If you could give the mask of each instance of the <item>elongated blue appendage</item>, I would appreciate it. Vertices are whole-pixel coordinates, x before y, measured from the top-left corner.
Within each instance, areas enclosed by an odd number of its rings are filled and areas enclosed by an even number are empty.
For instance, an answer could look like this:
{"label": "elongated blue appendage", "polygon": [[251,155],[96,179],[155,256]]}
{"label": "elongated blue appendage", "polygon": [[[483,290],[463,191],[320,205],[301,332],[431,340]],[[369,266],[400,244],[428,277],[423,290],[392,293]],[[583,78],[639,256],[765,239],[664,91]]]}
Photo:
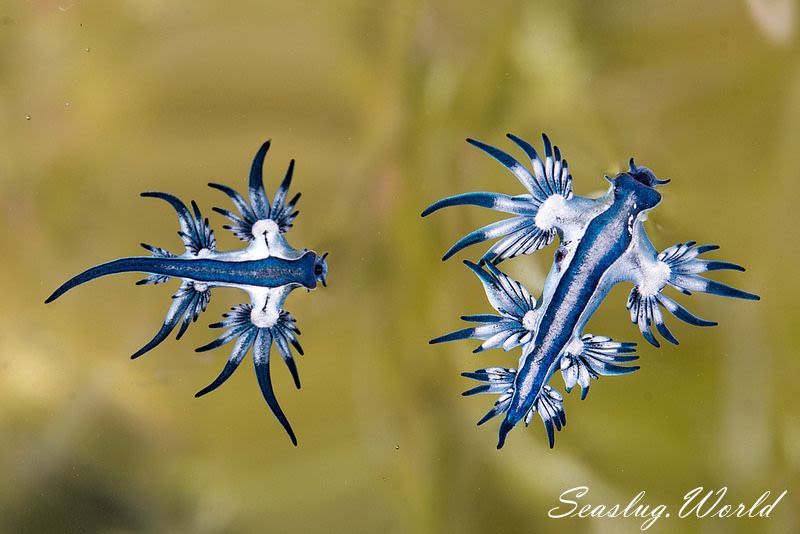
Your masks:
{"label": "elongated blue appendage", "polygon": [[689,324],[702,327],[712,326],[716,326],[718,323],[700,318],[690,312],[685,308],[661,292],[657,297],[658,302],[661,304],[676,317]]}
{"label": "elongated blue appendage", "polygon": [[495,147],[474,139],[467,138],[468,143],[485,152],[496,160],[509,170],[532,195],[537,195],[542,202],[548,195],[542,195],[535,176],[525,167],[513,157],[507,153]]}
{"label": "elongated blue appendage", "polygon": [[445,207],[461,205],[473,205],[513,214],[518,216],[485,226],[467,235],[454,244],[441,259],[445,260],[466,247],[489,240],[500,239],[484,255],[481,259],[495,263],[517,256],[531,253],[548,245],[556,234],[556,227],[537,227],[536,220],[540,208],[551,198],[559,197],[547,212],[552,213],[552,206],[560,206],[573,197],[572,180],[567,164],[557,147],[553,147],[548,137],[544,134],[545,156],[544,162],[532,146],[516,136],[510,134],[507,136],[530,156],[533,171],[529,170],[512,156],[493,146],[468,138],[469,143],[490,155],[515,175],[527,190],[527,194],[512,197],[504,194],[487,192],[467,193],[450,197],[437,201],[422,212],[423,217]]}
{"label": "elongated blue appendage", "polygon": [[190,298],[176,298],[173,301],[167,313],[167,316],[162,326],[152,339],[130,357],[134,360],[154,348],[166,339],[181,319],[189,306]]}
{"label": "elongated blue appendage", "polygon": [[748,300],[761,300],[758,295],[752,294],[713,280],[705,279],[695,275],[675,275],[669,278],[671,284],[684,290],[702,292],[726,297],[743,299]]}
{"label": "elongated blue appendage", "polygon": [[471,205],[488,208],[497,211],[520,215],[535,216],[537,211],[535,206],[531,202],[531,197],[526,195],[514,197],[500,193],[482,192],[473,192],[453,196],[442,199],[434,203],[424,210],[421,215],[425,217],[441,209],[448,207],[462,205]]}
{"label": "elongated blue appendage", "polygon": [[492,223],[468,234],[455,243],[442,257],[443,262],[458,252],[472,245],[511,234],[523,229],[529,229],[532,231],[536,230],[534,219],[530,217],[524,217],[520,216]]}
{"label": "elongated blue appendage", "polygon": [[515,424],[510,422],[508,419],[504,418],[501,422],[500,426],[498,430],[498,442],[496,447],[499,451],[504,446],[508,433],[514,428]]}
{"label": "elongated blue appendage", "polygon": [[[658,254],[657,259],[668,267],[669,273],[666,282],[684,294],[690,294],[694,291],[747,300],[760,300],[759,296],[740,290],[719,282],[701,277],[699,273],[720,270],[729,270],[744,271],[743,267],[733,263],[723,261],[699,259],[699,255],[718,249],[718,245],[706,245],[696,246],[696,242],[691,241],[670,247]],[[642,295],[638,287],[634,287],[629,296],[627,306],[631,314],[631,321],[637,324],[642,334],[648,342],[657,347],[660,345],[649,328],[654,324],[659,333],[668,341],[677,345],[678,341],[665,324],[660,308],[663,307],[676,317],[695,326],[714,326],[718,323],[699,318],[660,291],[656,294]]]}
{"label": "elongated blue appendage", "polygon": [[[253,329],[244,329],[237,334],[231,335],[225,342],[229,341],[235,337],[238,337],[230,356],[219,376],[210,384],[196,393],[194,397],[199,397],[211,392],[221,386],[234,372],[238,367],[249,349],[254,343],[257,330]],[[198,348],[198,351],[214,348],[215,345]]]}
{"label": "elongated blue appendage", "polygon": [[[492,408],[476,424],[481,425],[500,414],[508,412],[514,392],[517,369],[493,367],[465,373],[461,375],[483,383],[461,394],[467,396],[478,394],[495,394],[499,396]],[[554,429],[559,430],[566,425],[566,419],[563,407],[563,398],[559,392],[550,386],[545,384],[525,417],[526,427],[531,421],[535,412],[539,412],[548,435],[550,447],[554,446]],[[498,449],[503,447],[507,435],[516,424],[517,420],[512,420],[507,416],[501,423],[498,433]]]}
{"label": "elongated blue appendage", "polygon": [[287,202],[288,191],[291,184],[295,164],[295,160],[291,160],[283,180],[280,185],[271,204],[264,188],[263,181],[263,167],[266,155],[270,146],[270,141],[266,141],[258,150],[252,164],[249,177],[248,188],[250,202],[232,188],[221,184],[213,183],[207,184],[212,188],[222,191],[231,199],[238,210],[238,214],[226,209],[216,207],[212,209],[227,218],[234,224],[222,226],[244,241],[251,241],[255,238],[252,231],[254,225],[260,220],[273,220],[283,234],[293,225],[293,221],[299,213],[295,208],[301,195],[297,193]]}
{"label": "elongated blue appendage", "polygon": [[[563,396],[555,389],[548,385],[544,385],[534,401],[530,409],[525,416],[525,426],[529,425],[533,418],[535,413],[539,414],[543,422],[548,438],[549,448],[554,448],[555,431],[559,431],[566,426],[566,418],[563,403]],[[498,438],[497,449],[501,449],[505,443],[507,435],[516,425],[517,419],[509,413],[502,421],[498,431]]]}
{"label": "elongated blue appendage", "polygon": [[476,424],[481,425],[508,409],[514,389],[514,382],[516,375],[516,369],[495,367],[493,368],[480,369],[474,372],[468,373],[462,373],[462,376],[485,383],[462,393],[462,395],[467,396],[478,394],[499,394],[500,396],[492,407]]}
{"label": "elongated blue appendage", "polygon": [[553,146],[547,134],[542,134],[545,151],[545,157],[544,162],[533,146],[526,141],[511,133],[506,136],[524,151],[531,161],[536,176],[537,196],[543,199],[554,194],[559,194],[567,198],[572,197],[572,178],[569,173],[567,160],[562,158],[561,153],[558,146]]}
{"label": "elongated blue appendage", "polygon": [[170,204],[175,210],[179,219],[180,227],[179,236],[183,242],[187,250],[196,256],[201,250],[212,251],[216,250],[216,242],[213,230],[210,228],[208,219],[203,217],[197,205],[194,201],[191,202],[193,214],[191,213],[183,202],[178,198],[168,193],[156,192],[145,192],[140,195],[145,197],[162,199]]}
{"label": "elongated blue appendage", "polygon": [[698,259],[699,255],[718,249],[718,245],[705,245],[697,246],[694,241],[676,245],[665,250],[658,255],[658,260],[662,261],[668,265],[670,269],[669,283],[677,289],[683,292],[698,291],[727,297],[751,300],[760,300],[760,296],[740,290],[719,282],[698,276],[701,272],[720,270],[730,270],[745,271],[743,267],[733,263],[721,261]]}
{"label": "elongated blue appendage", "polygon": [[296,337],[299,333],[293,317],[287,312],[281,311],[276,319],[268,321],[270,326],[257,326],[252,319],[253,308],[251,304],[237,305],[228,313],[224,314],[224,320],[209,326],[216,328],[226,327],[227,331],[216,340],[195,350],[201,352],[213,349],[236,339],[236,342],[229,358],[219,376],[210,384],[196,393],[196,397],[202,396],[218,388],[233,374],[248,351],[252,348],[256,373],[262,393],[270,409],[286,431],[293,443],[297,445],[296,437],[272,390],[269,368],[269,353],[273,342],[292,375],[296,388],[300,388],[299,374],[289,345],[294,347],[300,355],[304,353]]}
{"label": "elongated blue appendage", "polygon": [[475,321],[485,323],[475,327],[462,329],[430,340],[429,344],[435,344],[470,338],[483,340],[482,344],[475,348],[473,352],[478,353],[489,349],[501,347],[507,351],[519,345],[522,341],[530,338],[530,332],[523,327],[519,321],[498,316],[492,316],[498,320],[493,319],[489,321]]}
{"label": "elongated blue appendage", "polygon": [[258,150],[251,165],[248,184],[248,191],[252,206],[256,214],[260,218],[268,218],[270,209],[269,206],[269,200],[264,189],[263,182],[263,167],[266,155],[269,149],[271,144],[270,140],[266,140]]}
{"label": "elongated blue appendage", "polygon": [[490,263],[482,265],[465,260],[464,264],[474,273],[478,276],[482,283],[488,300],[492,307],[503,315],[522,320],[525,314],[533,310],[536,305],[536,300],[524,286],[501,271],[497,266]]}
{"label": "elongated blue appendage", "polygon": [[475,333],[480,331],[477,329],[481,327],[477,327],[473,328],[467,328],[452,332],[438,337],[430,340],[428,344],[435,344],[452,341],[473,338],[479,334]]}
{"label": "elongated blue appendage", "polygon": [[616,342],[607,337],[586,334],[581,337],[577,352],[568,350],[561,356],[560,366],[567,393],[569,393],[576,384],[581,387],[581,400],[585,399],[590,387],[590,379],[598,379],[600,375],[615,376],[629,374],[639,369],[638,366],[622,366],[639,358],[634,353],[636,349],[636,343],[630,342]]}
{"label": "elongated blue appendage", "polygon": [[[89,269],[72,278],[57,289],[44,303],[50,303],[72,288],[100,277],[113,274],[132,272],[156,273],[136,283],[161,283],[171,276],[165,268],[175,261],[173,257],[166,256],[167,252],[147,245],[142,246],[154,251],[155,257],[131,257],[118,259]],[[182,337],[191,322],[196,320],[201,312],[205,310],[210,299],[210,288],[187,281],[182,284],[178,291],[173,296],[173,301],[167,313],[166,319],[157,333],[149,342],[131,356],[134,359],[151,350],[164,341],[182,320],[177,338]],[[182,274],[176,271],[176,275]]]}
{"label": "elongated blue appendage", "polygon": [[254,347],[254,354],[253,358],[255,371],[262,394],[267,404],[279,422],[284,428],[294,445],[297,446],[297,439],[287,418],[283,412],[275,396],[271,382],[269,363],[269,355],[272,338],[268,330],[260,329],[257,335]]}
{"label": "elongated blue appendage", "polygon": [[479,326],[459,330],[431,340],[432,344],[470,338],[479,339],[485,341],[472,352],[477,352],[500,347],[507,351],[530,340],[533,334],[532,313],[536,306],[536,301],[518,281],[512,279],[502,272],[493,264],[476,264],[465,260],[464,264],[477,275],[483,285],[490,303],[501,315],[486,314],[463,316],[462,320],[481,323]]}
{"label": "elongated blue appendage", "polygon": [[[563,397],[558,391],[547,385],[545,385],[535,401],[531,410],[526,417],[526,426],[530,424],[534,412],[538,412],[544,424],[548,436],[549,448],[554,448],[555,431],[559,431],[567,424],[563,403]],[[502,447],[505,434],[499,439],[498,448]]]}
{"label": "elongated blue appendage", "polygon": [[77,286],[103,276],[114,274],[129,272],[149,272],[149,264],[154,258],[138,257],[128,257],[111,261],[88,269],[72,278],[63,284],[50,295],[45,301],[45,303],[50,303],[71,289]]}
{"label": "elongated blue appendage", "polygon": [[151,340],[131,356],[131,359],[136,359],[157,346],[166,339],[179,323],[181,323],[176,339],[180,339],[186,331],[191,322],[196,321],[201,312],[205,310],[210,300],[210,289],[203,285],[198,285],[192,282],[184,282],[179,289],[173,296],[173,301],[168,311],[164,322],[159,330]]}

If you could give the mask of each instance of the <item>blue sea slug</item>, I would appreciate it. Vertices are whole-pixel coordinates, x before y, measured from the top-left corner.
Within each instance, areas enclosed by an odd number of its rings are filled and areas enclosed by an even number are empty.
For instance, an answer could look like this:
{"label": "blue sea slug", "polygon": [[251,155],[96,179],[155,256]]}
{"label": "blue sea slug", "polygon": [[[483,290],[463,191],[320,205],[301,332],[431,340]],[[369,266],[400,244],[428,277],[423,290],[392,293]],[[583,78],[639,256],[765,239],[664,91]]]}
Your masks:
{"label": "blue sea slug", "polygon": [[[759,297],[698,275],[704,271],[745,269],[736,264],[699,257],[719,247],[715,245],[697,245],[694,241],[678,244],[658,253],[647,236],[644,224],[647,213],[662,201],[657,187],[668,183],[631,158],[628,169],[609,179],[609,191],[598,199],[574,196],[568,163],[544,134],[544,159],[529,142],[511,134],[507,136],[531,160],[531,169],[497,148],[472,139],[466,141],[495,158],[519,180],[528,192],[515,196],[486,192],[467,193],[439,200],[422,212],[423,217],[448,206],[475,205],[514,215],[510,218],[490,224],[463,237],[444,254],[443,261],[470,245],[497,239],[478,263],[464,262],[482,282],[489,302],[498,314],[467,315],[461,318],[477,325],[430,340],[434,343],[470,338],[483,341],[475,352],[501,347],[507,351],[520,347],[519,368],[490,367],[462,375],[483,383],[463,395],[482,393],[500,395],[496,403],[478,425],[502,413],[497,447],[501,449],[510,430],[523,419],[527,426],[537,412],[543,421],[551,449],[555,432],[567,424],[561,395],[548,381],[560,369],[568,393],[577,384],[584,399],[592,380],[602,375],[625,375],[639,368],[628,364],[636,359],[634,342],[616,342],[607,337],[584,334],[585,325],[613,286],[624,281],[633,284],[627,304],[633,322],[648,342],[658,347],[652,326],[669,342],[679,344],[665,324],[662,308],[691,325],[710,326],[717,324],[697,317],[662,291],[668,285],[687,295],[694,291],[757,301]],[[520,283],[501,272],[497,265],[504,260],[537,251],[551,243],[557,234],[561,240],[538,302]]]}
{"label": "blue sea slug", "polygon": [[141,196],[161,199],[169,203],[177,213],[180,225],[179,235],[186,251],[177,256],[164,249],[142,243],[151,256],[121,258],[89,269],[64,283],[45,302],[51,302],[74,287],[99,277],[115,273],[138,272],[148,275],[136,284],[161,284],[174,277],[183,281],[174,295],[165,320],[155,336],[131,357],[136,358],[156,347],[177,327],[178,340],[206,308],[213,288],[222,287],[238,288],[248,294],[251,302],[235,306],[222,321],[209,326],[227,329],[219,338],[195,350],[206,351],[234,341],[232,352],[220,375],[209,385],[198,392],[197,397],[212,391],[228,380],[251,348],[258,383],[266,403],[296,446],[296,437],[273,392],[269,363],[273,343],[291,373],[296,387],[300,389],[300,380],[291,349],[304,354],[296,336],[300,334],[293,316],[282,308],[292,289],[303,287],[310,291],[319,284],[326,285],[327,269],[326,256],[306,249],[298,250],[291,247],[284,236],[299,212],[295,210],[300,193],[287,200],[294,169],[293,159],[271,203],[263,186],[263,163],[271,143],[267,140],[256,153],[249,176],[249,201],[228,186],[212,183],[208,185],[225,193],[237,208],[238,214],[222,208],[213,208],[233,223],[225,227],[247,244],[244,249],[233,251],[218,251],[213,231],[195,203],[191,202],[191,210],[179,199],[166,193],[146,192]]}

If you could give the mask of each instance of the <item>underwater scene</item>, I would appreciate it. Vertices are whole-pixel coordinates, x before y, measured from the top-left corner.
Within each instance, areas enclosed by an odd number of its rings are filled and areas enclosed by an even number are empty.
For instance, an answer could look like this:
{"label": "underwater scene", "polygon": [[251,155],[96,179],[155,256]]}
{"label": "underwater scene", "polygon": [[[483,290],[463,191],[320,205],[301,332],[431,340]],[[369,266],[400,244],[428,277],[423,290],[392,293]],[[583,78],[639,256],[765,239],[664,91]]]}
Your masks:
{"label": "underwater scene", "polygon": [[[285,2],[12,0],[0,4],[0,468],[0,532],[386,533],[783,533],[800,532],[800,311],[800,255],[797,204],[800,199],[800,2],[793,0],[728,0],[660,2],[346,0]],[[645,250],[597,301],[600,283],[575,265],[599,265],[630,243]],[[553,360],[548,386],[522,376],[527,363]],[[536,352],[563,331],[570,354]],[[536,400],[517,393],[532,383],[543,389]],[[626,212],[600,227],[624,196]],[[578,300],[594,311],[577,318]]]}

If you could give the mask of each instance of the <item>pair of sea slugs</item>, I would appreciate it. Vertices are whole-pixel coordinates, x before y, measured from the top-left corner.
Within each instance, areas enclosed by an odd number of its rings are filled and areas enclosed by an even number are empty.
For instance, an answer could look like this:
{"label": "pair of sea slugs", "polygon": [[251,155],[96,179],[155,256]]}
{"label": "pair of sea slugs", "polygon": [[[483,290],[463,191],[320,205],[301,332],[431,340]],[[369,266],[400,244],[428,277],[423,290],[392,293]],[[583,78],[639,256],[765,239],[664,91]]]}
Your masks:
{"label": "pair of sea slugs", "polygon": [[[461,317],[474,325],[434,339],[431,343],[473,338],[482,341],[474,352],[495,348],[521,351],[517,368],[489,367],[462,374],[480,383],[463,394],[497,394],[497,400],[478,425],[502,414],[497,447],[501,449],[510,430],[523,419],[527,426],[537,413],[541,417],[552,449],[555,432],[566,425],[562,394],[548,382],[560,370],[567,393],[577,385],[584,399],[592,381],[602,375],[624,375],[637,370],[634,344],[584,332],[585,325],[613,286],[623,281],[633,285],[627,303],[631,318],[647,341],[659,347],[653,328],[669,343],[679,344],[665,323],[663,310],[696,327],[717,324],[696,316],[663,292],[668,285],[687,295],[694,291],[757,301],[759,297],[699,275],[709,270],[745,270],[736,264],[700,257],[718,246],[697,244],[693,241],[677,244],[658,252],[645,233],[646,214],[662,201],[657,188],[668,183],[631,159],[628,168],[610,179],[607,193],[597,198],[574,196],[568,164],[557,147],[543,134],[543,155],[523,139],[509,133],[508,137],[531,163],[527,166],[498,148],[470,139],[466,141],[494,158],[520,181],[526,192],[515,196],[486,192],[466,193],[438,200],[422,212],[423,217],[445,207],[471,204],[511,215],[465,235],[445,253],[443,260],[476,243],[495,241],[477,262],[463,261],[479,279],[496,314],[481,313]],[[230,287],[246,291],[250,301],[236,306],[212,327],[225,329],[217,339],[195,350],[206,351],[232,342],[233,350],[218,377],[195,395],[199,397],[219,387],[231,376],[251,349],[257,380],[266,403],[296,446],[296,437],[273,392],[270,374],[270,355],[274,344],[299,389],[300,381],[292,350],[303,355],[295,318],[283,308],[288,294],[295,288],[313,289],[327,282],[326,254],[292,248],[284,237],[298,213],[296,207],[300,194],[288,197],[295,164],[293,159],[271,202],[263,184],[263,164],[270,145],[269,140],[258,149],[251,166],[246,197],[224,184],[208,184],[228,196],[236,210],[212,208],[231,221],[225,227],[246,244],[241,250],[219,251],[208,220],[193,201],[190,207],[168,193],[146,192],[141,196],[163,199],[177,211],[184,250],[180,255],[143,243],[150,255],[122,258],[93,267],[65,282],[45,302],[51,302],[75,286],[109,274],[135,272],[147,274],[138,284],[160,284],[174,278],[182,280],[161,327],[153,338],[131,356],[136,358],[156,347],[177,328],[178,339],[206,308],[213,288]],[[499,269],[501,261],[532,253],[549,245],[557,235],[560,243],[539,299]]]}

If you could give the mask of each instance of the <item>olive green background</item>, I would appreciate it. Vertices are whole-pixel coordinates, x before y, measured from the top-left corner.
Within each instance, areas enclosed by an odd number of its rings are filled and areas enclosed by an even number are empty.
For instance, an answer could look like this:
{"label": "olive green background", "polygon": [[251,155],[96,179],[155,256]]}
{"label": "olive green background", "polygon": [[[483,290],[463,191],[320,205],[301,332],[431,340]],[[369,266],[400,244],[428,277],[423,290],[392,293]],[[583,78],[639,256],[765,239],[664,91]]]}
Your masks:
{"label": "olive green background", "polygon": [[[134,0],[109,2],[3,0],[0,4],[0,314],[0,532],[639,532],[639,519],[548,519],[562,490],[588,484],[587,504],[625,503],[643,489],[646,503],[670,505],[673,517],[661,519],[649,532],[799,532],[800,473],[797,204],[800,199],[800,73],[796,1],[780,0],[684,2],[358,1],[239,2]],[[469,135],[516,153],[503,135],[510,130],[540,145],[539,132],[547,131],[568,158],[578,194],[598,194],[606,187],[601,175],[623,170],[630,155],[672,181],[647,226],[657,249],[690,239],[723,246],[714,256],[746,265],[747,273],[720,273],[716,278],[762,295],[757,303],[701,295],[677,298],[699,316],[720,321],[717,328],[699,329],[667,318],[682,345],[640,349],[642,369],[629,377],[600,378],[583,403],[575,392],[564,400],[569,423],[550,451],[540,422],[513,430],[503,451],[496,451],[496,422],[474,427],[493,399],[459,397],[470,384],[459,372],[515,363],[518,353],[471,354],[471,341],[429,347],[427,339],[460,327],[459,314],[490,312],[480,285],[459,260],[477,258],[486,247],[474,247],[443,264],[439,256],[459,236],[500,216],[474,208],[455,208],[422,220],[418,214],[432,200],[468,190],[524,192],[512,175],[463,141]],[[282,361],[273,364],[276,393],[301,440],[295,449],[263,403],[249,362],[212,396],[192,397],[220,371],[229,351],[192,352],[218,333],[204,327],[246,296],[233,290],[214,290],[210,307],[179,343],[172,338],[138,361],[127,358],[158,329],[177,283],[136,288],[134,274],[101,279],[45,306],[42,301],[60,282],[95,263],[141,253],[140,240],[179,251],[176,216],[166,204],[137,196],[143,190],[162,190],[197,201],[211,220],[222,248],[240,247],[210,206],[230,207],[228,199],[204,184],[217,180],[243,191],[251,157],[264,138],[274,140],[266,165],[267,190],[273,192],[291,158],[298,158],[293,190],[303,192],[298,220],[287,238],[295,246],[330,252],[329,288],[293,293],[286,303],[302,331],[301,391],[295,391]],[[698,486],[727,487],[732,501],[752,501],[765,490],[790,492],[768,520],[675,519],[684,492]],[[589,332],[642,343],[624,308],[628,287],[615,289],[590,323]],[[503,264],[537,296],[552,258],[552,248]]]}

